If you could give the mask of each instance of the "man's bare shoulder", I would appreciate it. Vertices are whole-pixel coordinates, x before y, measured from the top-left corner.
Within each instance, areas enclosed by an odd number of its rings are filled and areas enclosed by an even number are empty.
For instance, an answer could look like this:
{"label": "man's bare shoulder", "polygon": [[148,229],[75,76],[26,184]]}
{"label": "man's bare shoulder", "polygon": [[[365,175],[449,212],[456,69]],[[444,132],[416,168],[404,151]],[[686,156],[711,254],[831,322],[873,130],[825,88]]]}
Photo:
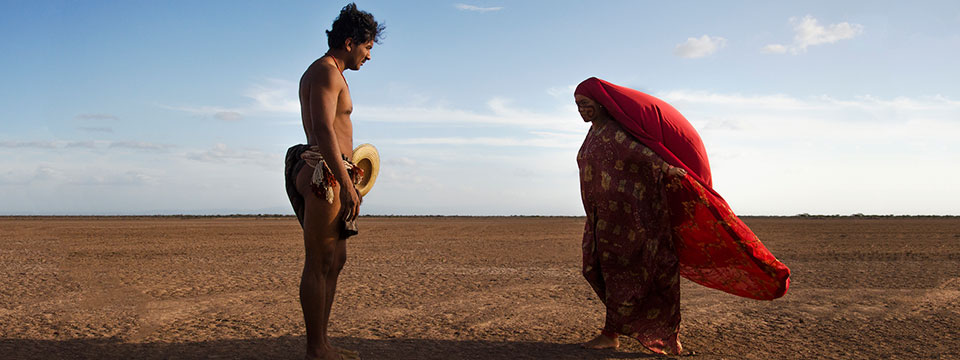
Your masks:
{"label": "man's bare shoulder", "polygon": [[342,76],[335,64],[322,58],[320,58],[310,65],[301,78],[301,87],[319,88],[327,88],[333,90],[337,90],[341,88],[345,85]]}

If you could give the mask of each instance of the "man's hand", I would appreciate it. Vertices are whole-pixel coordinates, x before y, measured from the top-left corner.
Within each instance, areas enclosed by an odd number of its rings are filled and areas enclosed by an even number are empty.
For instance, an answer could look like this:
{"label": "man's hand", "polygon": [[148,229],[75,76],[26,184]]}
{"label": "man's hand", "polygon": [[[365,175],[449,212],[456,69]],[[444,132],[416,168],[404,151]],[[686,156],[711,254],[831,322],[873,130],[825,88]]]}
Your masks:
{"label": "man's hand", "polygon": [[348,183],[340,185],[340,193],[341,211],[344,221],[351,221],[357,218],[359,211],[360,199],[359,194],[352,183]]}

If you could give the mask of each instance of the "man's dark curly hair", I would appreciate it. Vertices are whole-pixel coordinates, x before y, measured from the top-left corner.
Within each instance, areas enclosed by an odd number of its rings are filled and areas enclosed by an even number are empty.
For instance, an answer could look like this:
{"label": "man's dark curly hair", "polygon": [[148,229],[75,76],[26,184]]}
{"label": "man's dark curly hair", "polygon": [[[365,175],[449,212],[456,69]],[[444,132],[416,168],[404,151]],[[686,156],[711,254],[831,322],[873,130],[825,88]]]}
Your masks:
{"label": "man's dark curly hair", "polygon": [[375,21],[374,16],[367,12],[358,10],[355,3],[351,3],[343,7],[339,15],[333,22],[332,29],[326,31],[328,38],[328,46],[332,49],[343,49],[346,38],[352,38],[355,44],[362,44],[372,40],[378,44],[385,27],[385,26]]}

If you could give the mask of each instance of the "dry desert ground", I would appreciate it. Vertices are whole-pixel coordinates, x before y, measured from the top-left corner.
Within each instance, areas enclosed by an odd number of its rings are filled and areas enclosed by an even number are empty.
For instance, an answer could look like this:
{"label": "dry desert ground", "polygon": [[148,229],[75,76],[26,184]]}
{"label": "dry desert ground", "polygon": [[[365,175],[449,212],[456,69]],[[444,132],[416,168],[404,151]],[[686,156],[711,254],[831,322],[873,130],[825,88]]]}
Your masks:
{"label": "dry desert ground", "polygon": [[[293,217],[0,217],[0,270],[5,274],[0,289],[0,359],[301,359],[305,342],[297,289],[303,256],[301,230]],[[580,242],[584,218],[361,217],[361,234],[349,240],[349,260],[342,274],[331,329],[336,344],[359,351],[363,359],[627,359],[658,358],[628,339],[618,351],[586,351],[576,345],[597,333],[604,310],[580,274]],[[960,359],[960,218],[831,217],[757,218],[744,218],[772,252],[793,270],[791,289],[783,298],[768,302],[743,299],[685,281],[682,287],[682,340],[692,359]]]}

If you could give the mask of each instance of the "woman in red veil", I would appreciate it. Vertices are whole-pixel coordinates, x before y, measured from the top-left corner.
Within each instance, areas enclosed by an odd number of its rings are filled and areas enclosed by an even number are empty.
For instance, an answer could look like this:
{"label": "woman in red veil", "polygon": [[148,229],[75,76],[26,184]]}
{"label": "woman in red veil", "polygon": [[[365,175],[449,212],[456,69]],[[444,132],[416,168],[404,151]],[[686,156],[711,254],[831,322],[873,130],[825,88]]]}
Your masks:
{"label": "woman in red veil", "polygon": [[575,91],[575,99],[583,121],[593,123],[578,154],[582,198],[587,217],[583,240],[583,274],[606,307],[606,319],[600,335],[583,345],[589,348],[617,348],[620,334],[634,338],[655,353],[679,354],[682,348],[679,339],[680,313],[680,275],[705,286],[748,298],[770,300],[783,296],[789,285],[789,269],[775,258],[714,190],[707,155],[698,133],[678,111],[665,102],[650,95],[593,78],[582,81]]}

